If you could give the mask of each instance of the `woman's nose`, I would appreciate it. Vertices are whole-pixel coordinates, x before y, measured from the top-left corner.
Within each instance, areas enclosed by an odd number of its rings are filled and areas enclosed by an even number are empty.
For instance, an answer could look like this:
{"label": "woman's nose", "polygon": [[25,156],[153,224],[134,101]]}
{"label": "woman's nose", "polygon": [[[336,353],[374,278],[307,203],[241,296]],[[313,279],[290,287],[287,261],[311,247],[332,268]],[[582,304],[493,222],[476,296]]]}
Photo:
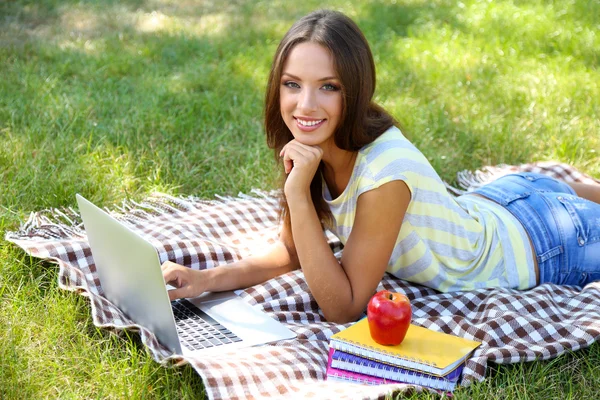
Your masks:
{"label": "woman's nose", "polygon": [[317,111],[317,101],[316,94],[311,90],[304,89],[300,95],[298,106],[299,109],[305,111]]}

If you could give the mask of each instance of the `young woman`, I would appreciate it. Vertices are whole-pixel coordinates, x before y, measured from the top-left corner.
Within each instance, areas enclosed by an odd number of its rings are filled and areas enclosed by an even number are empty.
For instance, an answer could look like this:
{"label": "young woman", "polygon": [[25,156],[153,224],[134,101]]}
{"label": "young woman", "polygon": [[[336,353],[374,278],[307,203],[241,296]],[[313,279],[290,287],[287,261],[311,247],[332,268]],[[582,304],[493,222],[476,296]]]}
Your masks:
{"label": "young woman", "polygon": [[[355,23],[340,13],[329,11],[316,11],[296,22],[282,40],[275,54],[266,92],[265,125],[268,144],[281,158],[286,177],[282,199],[282,228],[279,241],[266,253],[213,269],[197,271],[169,262],[162,265],[165,280],[178,288],[170,292],[171,298],[194,297],[205,291],[220,291],[248,287],[301,267],[309,287],[327,320],[340,323],[352,321],[361,315],[386,271],[400,278],[442,291],[465,290],[484,287],[505,287],[526,289],[545,282],[581,285],[600,278],[600,205],[584,198],[600,202],[600,189],[592,186],[567,184],[537,174],[516,174],[498,180],[471,194],[455,199],[448,194],[442,181],[426,159],[402,134],[389,114],[372,102],[375,86],[375,67],[368,43]],[[340,262],[334,257],[323,233],[323,226],[332,228],[345,246]]]}

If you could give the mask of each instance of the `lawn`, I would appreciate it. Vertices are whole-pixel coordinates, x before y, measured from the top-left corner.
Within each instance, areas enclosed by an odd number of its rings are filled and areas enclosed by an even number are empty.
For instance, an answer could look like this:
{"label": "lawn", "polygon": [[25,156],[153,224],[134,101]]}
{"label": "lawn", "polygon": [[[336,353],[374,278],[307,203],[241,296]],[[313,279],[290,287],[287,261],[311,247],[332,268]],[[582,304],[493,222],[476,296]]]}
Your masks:
{"label": "lawn", "polygon": [[[31,211],[52,207],[74,207],[76,192],[107,208],[126,199],[142,199],[153,191],[207,197],[276,187],[278,179],[271,152],[266,148],[262,126],[262,98],[271,59],[280,38],[297,18],[318,7],[341,9],[358,23],[371,43],[378,70],[377,98],[402,124],[407,135],[422,150],[444,179],[452,182],[457,171],[494,164],[554,160],[568,163],[600,179],[600,3],[596,0],[534,1],[446,1],[442,0],[327,2],[170,0],[0,1],[0,233],[15,230]],[[0,398],[203,398],[202,381],[190,367],[171,369],[161,367],[146,354],[136,335],[116,335],[93,326],[86,298],[57,289],[57,266],[31,258],[4,240],[0,244]],[[550,361],[492,367],[487,381],[456,391],[456,399],[553,398],[596,398],[600,385],[600,344]]]}

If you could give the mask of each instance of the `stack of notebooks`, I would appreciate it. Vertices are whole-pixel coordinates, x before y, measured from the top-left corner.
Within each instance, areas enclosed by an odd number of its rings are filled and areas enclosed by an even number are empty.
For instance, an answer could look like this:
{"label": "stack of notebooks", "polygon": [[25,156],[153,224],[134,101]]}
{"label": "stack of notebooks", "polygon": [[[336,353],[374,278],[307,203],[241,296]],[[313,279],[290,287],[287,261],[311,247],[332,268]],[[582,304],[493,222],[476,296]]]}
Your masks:
{"label": "stack of notebooks", "polygon": [[446,392],[452,392],[456,386],[468,357],[481,343],[410,324],[405,340],[398,346],[386,346],[376,343],[371,337],[367,319],[365,318],[331,337],[326,379],[354,382],[373,385],[389,383],[410,383]]}

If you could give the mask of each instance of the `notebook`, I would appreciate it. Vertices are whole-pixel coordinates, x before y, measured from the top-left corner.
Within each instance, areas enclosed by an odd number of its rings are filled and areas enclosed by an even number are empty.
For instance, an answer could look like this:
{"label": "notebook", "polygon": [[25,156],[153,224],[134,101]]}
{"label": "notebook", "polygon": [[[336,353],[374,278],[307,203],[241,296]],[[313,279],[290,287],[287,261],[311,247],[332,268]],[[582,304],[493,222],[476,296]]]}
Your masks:
{"label": "notebook", "polygon": [[480,344],[479,342],[432,330],[411,324],[402,343],[395,346],[386,346],[376,343],[371,337],[367,318],[363,318],[348,328],[331,336],[330,347],[352,354],[392,365],[423,372],[438,376],[445,376],[458,367]]}
{"label": "notebook", "polygon": [[360,384],[375,385],[388,384],[405,383],[382,378],[376,376],[372,376],[348,370],[339,369],[332,366],[332,355],[335,349],[330,349],[326,373],[327,380],[358,383]]}
{"label": "notebook", "polygon": [[439,377],[425,373],[393,366],[337,350],[330,349],[331,367],[339,370],[346,371],[350,373],[357,373],[362,376],[370,376],[385,380],[387,383],[396,381],[405,383],[409,383],[450,392],[455,389],[464,367],[464,362],[444,377]]}

